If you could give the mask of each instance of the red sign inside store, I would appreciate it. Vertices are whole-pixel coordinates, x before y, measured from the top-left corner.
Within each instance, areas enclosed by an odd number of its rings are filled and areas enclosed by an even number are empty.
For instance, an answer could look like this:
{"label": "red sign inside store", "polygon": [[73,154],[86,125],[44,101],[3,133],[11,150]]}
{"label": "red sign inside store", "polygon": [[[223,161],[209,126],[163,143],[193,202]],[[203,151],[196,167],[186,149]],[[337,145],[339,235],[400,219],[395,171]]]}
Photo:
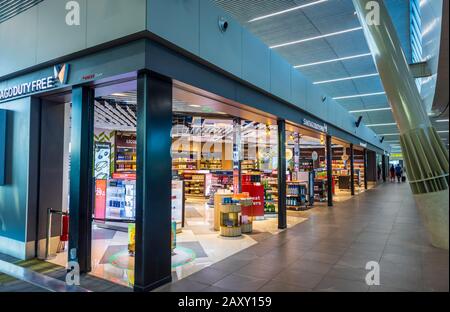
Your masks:
{"label": "red sign inside store", "polygon": [[244,184],[242,186],[242,192],[247,192],[252,199],[253,201],[253,205],[249,207],[242,207],[242,215],[253,216],[264,216],[264,185]]}
{"label": "red sign inside store", "polygon": [[95,218],[102,219],[104,219],[106,215],[106,196],[107,184],[107,180],[96,180],[95,184],[95,205],[94,214]]}

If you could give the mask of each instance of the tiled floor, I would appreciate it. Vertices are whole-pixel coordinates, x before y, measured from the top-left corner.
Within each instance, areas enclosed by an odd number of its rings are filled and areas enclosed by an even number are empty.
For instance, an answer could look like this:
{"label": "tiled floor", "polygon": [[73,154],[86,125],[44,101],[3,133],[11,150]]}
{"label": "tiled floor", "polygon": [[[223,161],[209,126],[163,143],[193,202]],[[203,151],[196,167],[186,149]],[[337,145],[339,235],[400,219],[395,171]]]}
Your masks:
{"label": "tiled floor", "polygon": [[[308,220],[265,240],[191,275],[184,279],[157,289],[157,291],[213,291],[217,292],[236,291],[356,291],[360,292],[375,291],[449,291],[449,253],[432,247],[428,242],[425,231],[422,225],[408,184],[387,183],[344,202],[339,202],[332,208],[320,206],[304,213]],[[365,281],[368,272],[365,268],[368,261],[377,261],[380,265],[380,286],[368,286]]]}
{"label": "tiled floor", "polygon": [[[186,202],[186,223],[181,233],[176,235],[177,247],[172,258],[172,277],[174,281],[180,280],[200,270],[226,258],[259,242],[278,233],[277,218],[268,218],[254,222],[254,234],[233,238],[225,238],[220,236],[218,232],[213,230],[214,209],[208,207],[205,200]],[[93,259],[91,275],[128,287],[133,287],[134,279],[134,258],[128,255],[128,233],[124,232],[105,229],[93,226],[92,255]],[[48,262],[65,267],[67,263],[67,252],[62,252]],[[288,217],[288,228],[307,219],[294,215]]]}

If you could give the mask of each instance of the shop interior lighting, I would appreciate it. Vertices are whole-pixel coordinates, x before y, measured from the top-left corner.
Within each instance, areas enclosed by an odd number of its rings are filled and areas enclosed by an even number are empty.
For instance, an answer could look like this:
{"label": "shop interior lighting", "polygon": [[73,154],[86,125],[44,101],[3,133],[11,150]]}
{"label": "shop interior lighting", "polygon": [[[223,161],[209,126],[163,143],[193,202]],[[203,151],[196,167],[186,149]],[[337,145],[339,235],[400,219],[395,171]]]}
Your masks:
{"label": "shop interior lighting", "polygon": [[373,93],[359,94],[344,96],[336,97],[332,98],[335,100],[348,99],[354,98],[365,97],[374,96],[385,95],[385,92],[375,92]]}
{"label": "shop interior lighting", "polygon": [[313,2],[312,2],[298,6],[288,9],[261,16],[254,18],[248,21],[248,23],[252,23],[253,22],[263,20],[272,17],[288,13],[293,11],[302,9],[308,7],[312,6],[326,2],[328,2],[328,0],[321,0]]}
{"label": "shop interior lighting", "polygon": [[365,57],[370,56],[371,56],[371,53],[365,53],[363,54],[359,54],[351,56],[344,57],[331,59],[317,62],[315,62],[304,64],[294,66],[294,68],[300,68],[318,65],[330,63],[335,62],[343,61],[348,60]]}
{"label": "shop interior lighting", "polygon": [[313,84],[317,85],[321,84],[337,82],[343,81],[352,80],[358,79],[372,77],[380,75],[377,73],[371,73],[373,74],[369,74],[353,76],[341,78],[328,80],[314,82]]}
{"label": "shop interior lighting", "polygon": [[284,43],[276,45],[271,46],[270,48],[272,49],[293,45],[298,44],[315,40],[334,36],[346,33],[362,30],[362,26],[358,27],[357,27],[339,31],[326,34],[298,40]]}

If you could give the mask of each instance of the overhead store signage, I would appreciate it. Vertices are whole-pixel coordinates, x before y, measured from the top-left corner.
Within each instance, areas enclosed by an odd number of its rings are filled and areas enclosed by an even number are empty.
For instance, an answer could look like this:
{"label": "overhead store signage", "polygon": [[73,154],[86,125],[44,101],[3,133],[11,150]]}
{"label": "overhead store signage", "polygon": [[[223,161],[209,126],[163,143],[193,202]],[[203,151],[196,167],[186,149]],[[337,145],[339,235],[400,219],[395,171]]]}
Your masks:
{"label": "overhead store signage", "polygon": [[328,132],[328,128],[326,124],[325,123],[322,125],[312,121],[305,118],[303,120],[303,125],[304,125],[310,128],[326,133]]}
{"label": "overhead store signage", "polygon": [[54,66],[54,72],[53,76],[42,77],[42,78],[30,81],[13,86],[4,89],[0,89],[0,100],[4,100],[11,99],[29,94],[45,91],[67,83],[70,66],[69,64],[63,64]]}
{"label": "overhead store signage", "polygon": [[367,148],[367,143],[360,142],[360,146],[366,148]]}

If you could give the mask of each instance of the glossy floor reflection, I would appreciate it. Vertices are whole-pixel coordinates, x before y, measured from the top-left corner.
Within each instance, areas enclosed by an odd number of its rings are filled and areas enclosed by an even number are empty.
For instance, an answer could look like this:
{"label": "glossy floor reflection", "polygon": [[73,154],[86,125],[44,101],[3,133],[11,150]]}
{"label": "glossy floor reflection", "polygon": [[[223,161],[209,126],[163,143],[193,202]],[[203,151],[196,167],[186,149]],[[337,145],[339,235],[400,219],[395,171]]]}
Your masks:
{"label": "glossy floor reflection", "polygon": [[[271,292],[280,291],[300,292],[305,291],[377,292],[426,291],[449,291],[449,252],[430,246],[408,183],[386,183],[343,202],[337,202],[334,207],[319,206],[308,211],[288,212],[288,214],[301,216],[309,218],[288,230],[272,236],[250,247],[212,265],[180,281],[160,287],[157,291],[189,292],[194,291],[228,292],[251,291]],[[380,266],[380,285],[368,286],[365,281],[367,273],[366,264],[371,261],[377,261]]]}
{"label": "glossy floor reflection", "polygon": [[[234,238],[221,237],[218,232],[213,230],[214,209],[207,205],[205,200],[193,200],[186,203],[186,223],[181,233],[176,234],[176,241],[177,245],[172,256],[172,269],[174,281],[180,280],[202,269],[220,261],[280,232],[278,228],[277,218],[269,217],[253,222],[254,230],[252,234]],[[99,227],[94,225],[92,237],[92,270],[90,274],[123,286],[132,287],[134,283],[134,258],[128,254],[128,233]],[[48,261],[65,267],[67,263],[67,252],[63,252]],[[293,215],[288,217],[288,228],[306,220],[305,216]]]}

